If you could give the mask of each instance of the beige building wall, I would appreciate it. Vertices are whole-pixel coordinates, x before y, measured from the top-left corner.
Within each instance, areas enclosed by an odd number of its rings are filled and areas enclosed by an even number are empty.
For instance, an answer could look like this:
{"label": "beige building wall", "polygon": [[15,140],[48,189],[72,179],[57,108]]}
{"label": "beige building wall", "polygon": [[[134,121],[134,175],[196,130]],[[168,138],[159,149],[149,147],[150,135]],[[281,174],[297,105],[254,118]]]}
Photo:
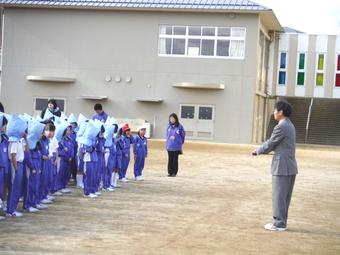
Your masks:
{"label": "beige building wall", "polygon": [[[66,113],[82,113],[89,116],[93,113],[93,105],[98,101],[82,99],[83,95],[108,96],[107,100],[100,101],[108,113],[116,117],[131,118],[142,118],[156,125],[152,136],[163,139],[170,112],[179,112],[180,104],[192,104],[213,105],[215,109],[214,132],[214,141],[223,142],[248,143],[252,141],[254,109],[254,99],[257,76],[259,25],[257,14],[236,14],[232,18],[222,13],[188,13],[78,10],[28,9],[16,9],[6,8],[4,16],[4,33],[3,60],[1,82],[1,99],[8,112],[21,112],[34,113],[34,98],[39,97],[51,97],[66,99]],[[245,54],[245,58],[240,60],[230,59],[215,59],[164,57],[158,57],[159,24],[183,25],[239,26],[247,28]],[[171,85],[181,82],[225,84],[225,90],[178,89]],[[74,83],[34,82],[26,80],[29,75],[72,77],[76,79]],[[158,103],[137,102],[137,98],[159,98],[164,100]],[[115,81],[116,76],[121,78],[120,82]],[[108,83],[106,77],[113,77]]]}

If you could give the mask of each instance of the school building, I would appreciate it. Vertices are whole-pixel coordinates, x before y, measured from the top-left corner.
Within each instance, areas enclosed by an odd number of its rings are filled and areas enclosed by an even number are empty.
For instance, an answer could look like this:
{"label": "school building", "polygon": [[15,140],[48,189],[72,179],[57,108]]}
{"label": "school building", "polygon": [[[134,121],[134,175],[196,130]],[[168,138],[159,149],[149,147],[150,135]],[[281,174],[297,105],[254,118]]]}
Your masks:
{"label": "school building", "polygon": [[[252,1],[238,0],[142,0],[138,1],[118,0],[56,0],[50,1],[0,0],[2,9],[1,22],[1,100],[8,112],[24,112],[35,114],[41,111],[50,97],[56,98],[62,111],[66,113],[82,113],[89,116],[93,113],[93,105],[98,102],[102,103],[106,112],[115,117],[132,119],[141,118],[151,123],[153,138],[164,138],[169,113],[177,112],[187,132],[188,139],[195,139],[237,143],[261,142],[269,135],[273,122],[271,115],[276,98],[286,98],[294,105],[295,115],[291,117],[297,126],[299,142],[313,143],[340,144],[339,133],[340,116],[336,118],[340,100],[340,37],[308,35],[292,30],[287,31],[281,25],[272,10]],[[323,134],[328,137],[326,143]]]}

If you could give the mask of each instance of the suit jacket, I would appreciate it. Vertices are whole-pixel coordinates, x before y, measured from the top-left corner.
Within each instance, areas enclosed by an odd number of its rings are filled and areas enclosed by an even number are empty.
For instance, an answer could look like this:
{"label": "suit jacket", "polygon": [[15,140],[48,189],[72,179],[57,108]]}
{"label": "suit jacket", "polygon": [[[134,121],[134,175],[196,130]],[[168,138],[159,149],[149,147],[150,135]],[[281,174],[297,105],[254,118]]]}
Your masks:
{"label": "suit jacket", "polygon": [[296,137],[295,128],[293,124],[289,118],[286,118],[280,122],[275,127],[270,138],[260,147],[256,150],[257,154],[266,154],[272,151],[276,152],[275,153],[272,160],[272,165],[271,169],[272,175],[282,175],[284,176],[295,175],[298,173],[296,160],[295,155],[295,151]]}

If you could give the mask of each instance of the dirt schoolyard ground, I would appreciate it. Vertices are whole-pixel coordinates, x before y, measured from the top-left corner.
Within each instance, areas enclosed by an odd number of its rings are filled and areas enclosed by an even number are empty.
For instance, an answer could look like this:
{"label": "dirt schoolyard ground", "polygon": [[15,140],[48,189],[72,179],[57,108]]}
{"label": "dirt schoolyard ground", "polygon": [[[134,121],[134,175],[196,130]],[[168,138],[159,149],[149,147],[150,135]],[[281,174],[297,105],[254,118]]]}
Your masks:
{"label": "dirt schoolyard ground", "polygon": [[[297,155],[299,170],[289,214],[288,232],[268,232],[263,229],[263,225],[271,221],[271,194],[270,155],[251,157],[250,152],[256,147],[251,145],[232,145],[193,143],[188,142],[180,159],[180,168],[178,177],[170,178],[166,176],[167,155],[162,141],[149,141],[149,155],[144,173],[146,180],[142,182],[130,181],[112,193],[105,193],[98,199],[83,198],[80,190],[72,189],[74,193],[58,198],[48,210],[32,214],[25,213],[23,218],[8,218],[0,224],[0,254],[169,254],[323,254],[340,254],[340,148],[312,147],[306,146],[298,148]],[[127,174],[132,177],[132,163]]]}

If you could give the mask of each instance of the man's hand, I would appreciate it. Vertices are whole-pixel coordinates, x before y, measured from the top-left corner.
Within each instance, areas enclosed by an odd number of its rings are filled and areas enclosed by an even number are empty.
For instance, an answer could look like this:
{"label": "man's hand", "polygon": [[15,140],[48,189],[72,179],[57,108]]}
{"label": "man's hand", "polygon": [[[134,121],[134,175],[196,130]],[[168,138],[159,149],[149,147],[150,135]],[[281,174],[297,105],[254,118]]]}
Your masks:
{"label": "man's hand", "polygon": [[252,155],[255,156],[259,155],[257,154],[256,149],[252,151]]}
{"label": "man's hand", "polygon": [[42,157],[43,160],[48,160],[50,158],[48,156],[44,155]]}

